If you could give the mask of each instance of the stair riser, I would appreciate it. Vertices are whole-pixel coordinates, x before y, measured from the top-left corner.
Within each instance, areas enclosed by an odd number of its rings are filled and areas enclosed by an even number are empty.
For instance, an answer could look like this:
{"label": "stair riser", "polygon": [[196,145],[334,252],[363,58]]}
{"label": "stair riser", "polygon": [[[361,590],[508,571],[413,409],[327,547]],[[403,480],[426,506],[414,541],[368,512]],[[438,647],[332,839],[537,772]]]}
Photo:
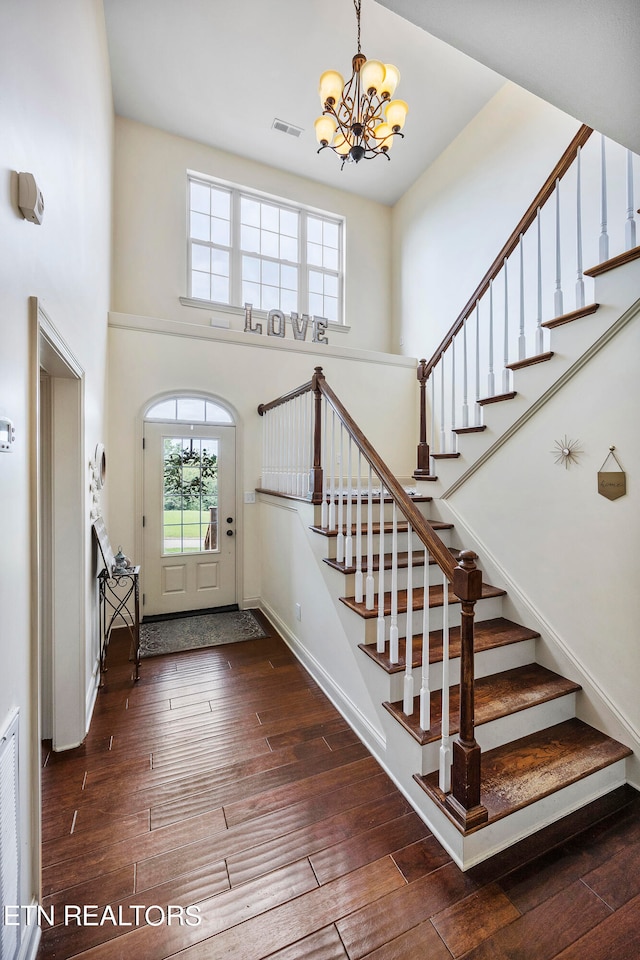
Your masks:
{"label": "stair riser", "polygon": [[[337,543],[337,536],[326,537],[326,549],[322,553],[330,559],[336,559]],[[398,531],[398,552],[406,551],[408,538],[407,532]],[[436,530],[438,536],[446,546],[450,546],[451,529]],[[384,542],[384,553],[390,554],[392,547],[392,533],[385,533],[383,538]],[[374,534],[372,538],[372,549],[374,556],[380,553],[380,534]],[[368,552],[368,546],[367,535],[362,535],[362,550],[363,566],[365,565]],[[419,551],[424,549],[423,544],[414,532],[412,539],[412,548]],[[352,536],[352,543],[353,555],[355,558],[357,549],[356,537]]]}
{"label": "stair riser", "polygon": [[624,758],[566,787],[497,821],[484,829],[471,834],[465,838],[460,837],[459,853],[455,853],[456,860],[467,869],[517,842],[524,837],[556,821],[622,785],[626,782],[626,766]]}
{"label": "stair riser", "polygon": [[[524,735],[542,730],[549,726],[571,718],[575,711],[575,694],[570,694],[492,721],[475,726],[475,736],[482,752],[507,743]],[[440,741],[423,746],[422,773],[427,774],[439,769],[439,759]],[[456,740],[457,734],[452,734],[451,741]]]}
{"label": "stair riser", "polygon": [[[502,616],[502,597],[480,599],[476,604],[476,621],[496,618]],[[360,637],[357,642],[374,643],[377,637],[377,616],[367,620],[357,617],[365,624],[364,639]],[[429,630],[435,630],[442,629],[442,607],[431,607],[429,621]],[[449,626],[456,626],[460,624],[461,610],[460,603],[451,603],[449,607]],[[413,611],[412,622],[414,635],[422,634],[423,620],[423,610]],[[406,614],[398,614],[398,627],[400,636],[406,636]],[[391,616],[385,617],[386,625],[386,637],[389,638]]]}
{"label": "stair riser", "polygon": [[[528,664],[535,661],[535,640],[531,639],[478,653],[475,658],[475,675],[476,679]],[[389,675],[389,694],[383,698],[392,702],[400,700],[403,696],[404,672]],[[440,690],[442,686],[442,662],[430,663],[429,674],[430,690]],[[449,682],[451,686],[460,682],[460,658],[453,658],[449,664]],[[422,681],[422,667],[414,667],[412,671],[415,693],[419,691]]]}
{"label": "stair riser", "polygon": [[[415,501],[415,505],[424,517],[428,519],[429,513],[430,503],[426,501]],[[385,521],[391,521],[393,518],[393,503],[387,502],[384,507],[384,515]],[[366,523],[368,516],[368,503],[364,496],[362,500],[361,511],[362,523]],[[377,523],[380,518],[380,503],[373,503],[372,508],[372,512],[373,522]],[[351,517],[352,523],[356,523],[357,513],[357,503],[353,501],[351,507]],[[316,511],[317,524],[320,524],[322,519],[322,511],[319,507]],[[343,523],[346,521],[347,513],[347,504],[345,503],[342,508]],[[337,523],[340,513],[337,501],[335,507],[335,517]],[[398,521],[402,518],[399,508],[397,513]]]}
{"label": "stair riser", "polygon": [[[345,578],[338,588],[341,595],[350,597],[355,595],[355,574],[341,575]],[[424,578],[424,565],[412,567],[412,584],[414,588],[422,588]],[[429,585],[440,585],[442,581],[442,573],[437,565],[432,562],[429,566]],[[407,589],[409,578],[409,572],[407,567],[398,568],[397,575],[398,589],[403,590]],[[384,570],[384,577],[385,591],[390,590],[392,570]],[[376,592],[378,588],[379,571],[375,570],[373,574]],[[362,563],[363,579],[367,577],[366,556]]]}

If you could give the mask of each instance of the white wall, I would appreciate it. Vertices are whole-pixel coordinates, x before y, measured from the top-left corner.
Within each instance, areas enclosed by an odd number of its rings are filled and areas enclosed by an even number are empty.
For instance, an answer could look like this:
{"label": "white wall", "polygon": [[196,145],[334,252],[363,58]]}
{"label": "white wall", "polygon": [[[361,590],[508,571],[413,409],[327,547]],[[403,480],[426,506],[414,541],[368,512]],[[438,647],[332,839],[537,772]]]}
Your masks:
{"label": "white wall", "polygon": [[[0,174],[3,186],[0,196],[0,344],[0,412],[12,418],[17,431],[14,452],[0,455],[0,499],[3,509],[0,568],[0,726],[14,706],[21,710],[21,812],[23,839],[22,903],[29,903],[38,891],[39,828],[37,658],[31,635],[35,593],[30,564],[31,517],[29,508],[31,391],[29,298],[37,295],[85,371],[85,444],[87,460],[105,431],[103,415],[107,312],[109,299],[111,168],[113,115],[102,6],[99,0],[65,0],[65,4],[52,4],[46,0],[6,0],[0,6]],[[17,207],[17,171],[32,171],[43,191],[46,205],[43,225],[37,226],[24,220]],[[87,579],[83,587],[86,598],[86,621],[80,625],[88,644],[85,680],[89,682],[97,611],[92,608],[93,580],[88,566],[92,552],[88,508],[84,510],[86,522]]]}
{"label": "white wall", "polygon": [[[122,544],[126,554],[141,560],[141,504],[139,498],[142,465],[140,417],[144,406],[161,392],[194,390],[218,396],[237,410],[240,436],[237,446],[242,490],[253,491],[260,480],[263,422],[256,410],[260,402],[267,402],[311,379],[315,365],[322,365],[327,380],[389,464],[399,475],[409,477],[414,467],[417,407],[417,389],[413,359],[318,345],[296,345],[289,338],[282,347],[275,346],[273,337],[213,330],[176,321],[150,322],[147,330],[133,328],[144,320],[112,313],[109,364],[110,425],[108,449],[115,451],[110,462],[109,489],[111,506],[110,533],[112,542]],[[243,587],[239,602],[251,603],[261,596],[258,512],[258,504],[238,504]]]}
{"label": "white wall", "polygon": [[[594,694],[580,701],[582,716],[636,748],[640,739],[640,659],[637,642],[640,603],[636,533],[639,527],[638,478],[640,471],[636,413],[640,400],[636,358],[640,355],[640,314],[636,316],[454,494],[448,500],[480,546],[480,556],[487,553],[514,583],[515,591],[506,583],[510,597],[527,623],[527,604],[542,620],[546,664],[579,681],[585,672]],[[597,474],[613,445],[627,476],[627,495],[611,502],[597,493]],[[580,442],[579,461],[568,468],[554,462],[557,442],[566,437]],[[622,722],[617,731],[602,704],[607,704]],[[606,470],[618,470],[612,460]]]}
{"label": "white wall", "polygon": [[393,212],[393,348],[404,353],[429,358],[462,309],[579,127],[577,121],[511,83],[505,85],[399,201]]}
{"label": "white wall", "polygon": [[[123,118],[116,118],[114,282],[112,306],[114,311],[208,325],[213,311],[180,305],[179,296],[187,296],[187,245],[186,238],[187,170],[193,170],[346,217],[346,324],[351,326],[350,333],[332,333],[344,346],[389,351],[391,208],[322,185]],[[243,329],[244,317],[232,317],[231,328]]]}

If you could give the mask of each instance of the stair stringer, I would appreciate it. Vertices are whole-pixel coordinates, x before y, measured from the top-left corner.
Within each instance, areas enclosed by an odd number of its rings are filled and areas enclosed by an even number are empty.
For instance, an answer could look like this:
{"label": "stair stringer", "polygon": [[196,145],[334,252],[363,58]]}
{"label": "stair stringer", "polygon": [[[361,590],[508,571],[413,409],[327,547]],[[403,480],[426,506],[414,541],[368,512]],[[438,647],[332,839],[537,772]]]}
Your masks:
{"label": "stair stringer", "polygon": [[551,346],[554,356],[547,362],[514,371],[513,380],[516,395],[514,399],[484,406],[484,419],[486,428],[483,432],[462,435],[457,438],[458,459],[437,460],[437,481],[417,481],[417,489],[436,497],[447,497],[457,489],[516,432],[624,326],[635,316],[640,308],[638,293],[640,286],[640,259],[636,259],[596,278],[596,300],[600,305],[596,313],[550,331]]}
{"label": "stair stringer", "polygon": [[492,546],[480,537],[473,527],[449,500],[442,499],[434,500],[431,508],[435,518],[454,523],[458,536],[481,557],[484,577],[492,583],[505,589],[507,594],[503,599],[504,616],[519,623],[524,623],[541,634],[536,643],[536,662],[580,684],[582,689],[576,696],[576,717],[630,747],[635,755],[626,760],[626,781],[640,790],[640,732],[618,708],[613,700],[570,648],[567,642],[545,617],[538,604],[534,602],[523,587],[507,571],[504,565],[492,550]]}

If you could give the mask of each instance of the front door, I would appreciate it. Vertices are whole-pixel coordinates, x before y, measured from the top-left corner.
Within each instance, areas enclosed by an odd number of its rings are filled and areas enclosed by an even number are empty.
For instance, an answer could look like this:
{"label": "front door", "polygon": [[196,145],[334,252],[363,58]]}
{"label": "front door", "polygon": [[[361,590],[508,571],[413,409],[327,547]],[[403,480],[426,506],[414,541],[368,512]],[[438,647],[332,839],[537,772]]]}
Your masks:
{"label": "front door", "polygon": [[236,603],[235,427],[231,426],[188,425],[175,423],[146,422],[144,429],[144,504],[143,615],[147,616],[225,606]]}

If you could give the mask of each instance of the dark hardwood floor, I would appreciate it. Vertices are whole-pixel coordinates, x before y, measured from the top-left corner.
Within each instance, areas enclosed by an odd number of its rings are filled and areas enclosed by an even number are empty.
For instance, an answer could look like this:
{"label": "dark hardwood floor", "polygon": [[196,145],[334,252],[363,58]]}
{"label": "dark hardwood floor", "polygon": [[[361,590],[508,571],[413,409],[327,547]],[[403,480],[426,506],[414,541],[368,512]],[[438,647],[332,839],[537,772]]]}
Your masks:
{"label": "dark hardwood floor", "polygon": [[64,754],[43,753],[43,905],[56,924],[44,922],[39,960],[56,958],[161,960],[179,954],[180,960],[346,960],[452,960],[637,960],[640,956],[640,797],[629,787],[463,875],[274,631],[268,638],[142,661],[141,681],[134,685],[125,642],[114,637],[90,732],[83,746]]}

